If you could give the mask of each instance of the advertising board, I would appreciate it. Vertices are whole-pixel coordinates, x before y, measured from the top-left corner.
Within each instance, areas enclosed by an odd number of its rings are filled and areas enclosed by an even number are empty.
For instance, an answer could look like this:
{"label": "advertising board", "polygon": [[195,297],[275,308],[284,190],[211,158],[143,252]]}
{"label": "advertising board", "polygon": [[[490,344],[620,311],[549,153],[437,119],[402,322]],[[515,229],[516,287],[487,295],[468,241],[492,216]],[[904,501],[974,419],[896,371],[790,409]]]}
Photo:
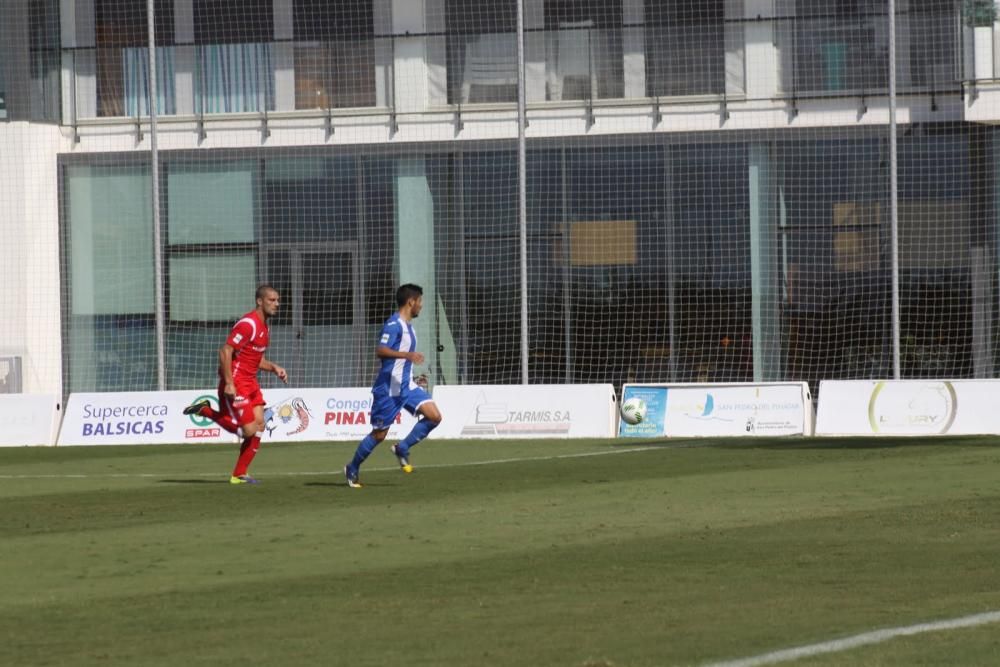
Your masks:
{"label": "advertising board", "polygon": [[633,425],[620,421],[618,434],[623,437],[680,437],[810,435],[812,424],[812,404],[807,383],[780,383],[690,384],[686,383],[644,384],[626,384],[623,388],[622,401],[636,396],[646,403],[646,415],[642,422]]}
{"label": "advertising board", "polygon": [[884,435],[891,436],[1000,434],[1000,400],[996,399],[1000,384],[997,380],[848,380],[820,382],[816,435]]}
{"label": "advertising board", "polygon": [[615,395],[613,385],[440,385],[434,388],[434,398],[445,420],[431,435],[436,438],[550,438],[613,437],[616,423]]}
{"label": "advertising board", "polygon": [[[218,402],[215,390],[180,390],[161,392],[104,393],[73,393],[68,400],[58,443],[64,445],[203,443],[237,442],[237,438],[206,417],[183,414],[183,409],[195,401],[206,399],[218,410]],[[361,440],[370,430],[371,393],[367,388],[299,389],[264,389],[264,396],[268,403],[264,411],[265,425],[261,442],[343,440],[350,441]],[[390,430],[389,438],[405,437],[415,420],[404,411]]]}
{"label": "advertising board", "polygon": [[0,446],[54,445],[58,428],[60,408],[58,398],[53,395],[19,394],[0,394]]}

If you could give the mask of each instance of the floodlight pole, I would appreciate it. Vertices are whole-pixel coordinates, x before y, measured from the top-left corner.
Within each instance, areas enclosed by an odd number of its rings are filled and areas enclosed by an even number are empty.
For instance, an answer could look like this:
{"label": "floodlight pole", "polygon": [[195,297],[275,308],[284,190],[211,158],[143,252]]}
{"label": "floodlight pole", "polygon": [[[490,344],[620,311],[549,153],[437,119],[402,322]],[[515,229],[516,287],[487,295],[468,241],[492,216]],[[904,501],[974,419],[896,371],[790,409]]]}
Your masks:
{"label": "floodlight pole", "polygon": [[157,86],[155,21],[154,0],[147,0],[149,91],[150,132],[151,182],[152,230],[154,280],[155,337],[157,364],[157,388],[161,391],[165,390],[166,378],[165,351],[165,317],[162,240],[161,235],[159,172],[157,137]]}
{"label": "floodlight pole", "polygon": [[899,259],[897,155],[896,78],[896,37],[895,0],[888,0],[889,98],[889,131],[890,175],[889,192],[891,239],[891,253],[892,343],[893,379],[897,380],[901,379],[901,361],[900,328],[901,323]]}
{"label": "floodlight pole", "polygon": [[529,383],[528,298],[528,272],[526,194],[526,141],[525,137],[526,121],[524,37],[524,0],[517,0],[517,59],[518,87],[517,114],[518,136],[518,214],[520,251],[521,343],[521,382],[525,385]]}

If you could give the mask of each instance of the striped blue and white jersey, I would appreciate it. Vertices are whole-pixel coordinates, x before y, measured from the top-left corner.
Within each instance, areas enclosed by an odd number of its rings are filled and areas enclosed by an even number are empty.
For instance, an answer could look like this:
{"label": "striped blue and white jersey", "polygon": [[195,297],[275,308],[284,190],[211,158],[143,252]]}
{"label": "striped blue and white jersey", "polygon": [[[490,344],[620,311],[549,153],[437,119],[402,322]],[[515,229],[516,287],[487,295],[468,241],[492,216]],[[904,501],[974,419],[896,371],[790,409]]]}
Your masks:
{"label": "striped blue and white jersey", "polygon": [[[408,391],[419,387],[413,382],[412,371],[412,362],[406,359],[384,358],[381,362],[381,367],[372,388],[373,393],[394,396],[405,395]],[[379,336],[378,347],[384,346],[396,351],[411,352],[416,350],[417,338],[412,325],[396,313],[385,322]]]}

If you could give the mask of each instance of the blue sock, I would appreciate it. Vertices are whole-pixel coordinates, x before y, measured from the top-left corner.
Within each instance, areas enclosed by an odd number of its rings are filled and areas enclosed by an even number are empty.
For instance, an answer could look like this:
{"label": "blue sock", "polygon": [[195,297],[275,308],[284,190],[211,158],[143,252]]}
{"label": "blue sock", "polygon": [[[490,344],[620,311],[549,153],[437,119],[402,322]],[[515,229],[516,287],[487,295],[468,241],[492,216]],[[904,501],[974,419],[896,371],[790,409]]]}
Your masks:
{"label": "blue sock", "polygon": [[356,471],[360,468],[361,464],[365,461],[377,445],[379,443],[370,432],[360,443],[350,464],[350,468]]}
{"label": "blue sock", "polygon": [[420,418],[407,436],[399,443],[398,448],[402,450],[404,454],[408,452],[410,448],[425,438],[432,430],[438,426],[438,423],[425,418]]}

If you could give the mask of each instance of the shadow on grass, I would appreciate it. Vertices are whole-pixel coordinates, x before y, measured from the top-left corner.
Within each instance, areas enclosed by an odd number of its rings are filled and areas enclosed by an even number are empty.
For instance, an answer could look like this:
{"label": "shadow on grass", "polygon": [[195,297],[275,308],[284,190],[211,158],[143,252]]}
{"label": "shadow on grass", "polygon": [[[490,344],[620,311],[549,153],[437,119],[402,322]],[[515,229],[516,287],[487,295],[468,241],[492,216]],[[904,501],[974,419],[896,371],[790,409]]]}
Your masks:
{"label": "shadow on grass", "polygon": [[[312,482],[305,482],[302,486],[313,487],[342,488],[350,488],[345,481],[336,481],[324,482],[314,481]],[[375,483],[366,481],[362,481],[362,488],[366,488],[370,487],[377,488],[390,488],[398,486],[396,484],[388,483]]]}
{"label": "shadow on grass", "polygon": [[177,484],[229,484],[229,481],[225,479],[163,479],[158,481],[158,483]]}
{"label": "shadow on grass", "polygon": [[808,437],[800,436],[770,437],[696,438],[669,438],[636,440],[629,443],[635,446],[674,448],[703,447],[730,449],[804,450],[840,449],[838,450],[889,449],[908,447],[932,447],[948,445],[971,447],[996,448],[1000,447],[1000,436],[985,435],[979,436],[958,436],[939,435],[927,436]]}

